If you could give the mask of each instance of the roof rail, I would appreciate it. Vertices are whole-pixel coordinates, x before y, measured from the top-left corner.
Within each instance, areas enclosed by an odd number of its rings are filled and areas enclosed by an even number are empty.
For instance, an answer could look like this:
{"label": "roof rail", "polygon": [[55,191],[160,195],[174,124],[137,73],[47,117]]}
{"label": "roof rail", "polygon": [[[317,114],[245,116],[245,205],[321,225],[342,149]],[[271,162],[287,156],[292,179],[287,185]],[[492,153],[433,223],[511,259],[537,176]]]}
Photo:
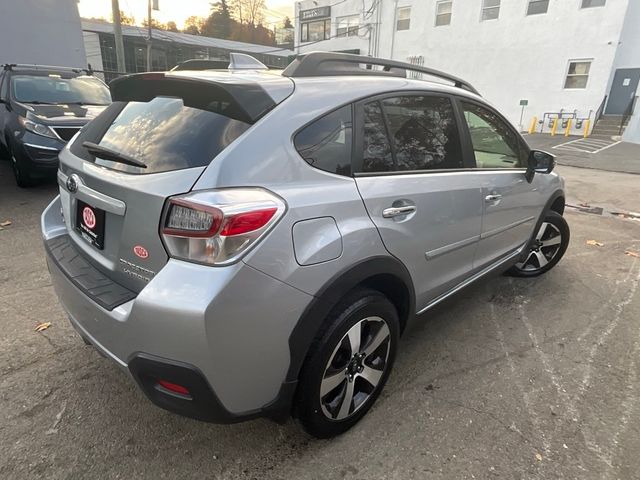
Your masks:
{"label": "roof rail", "polygon": [[[368,75],[402,77],[406,77],[406,71],[412,71],[443,79],[453,83],[455,87],[466,89],[475,94],[480,95],[478,91],[469,83],[459,78],[437,70],[398,61],[351,54],[328,52],[312,52],[298,56],[281,74],[292,78],[301,77],[345,75]],[[383,70],[372,70],[373,65],[383,67]],[[366,68],[361,68],[360,65],[366,65]]]}
{"label": "roof rail", "polygon": [[57,66],[46,65],[30,64],[12,64],[9,63],[2,65],[4,70],[12,70],[17,68],[37,70],[56,70],[60,71],[63,70],[67,71],[71,71],[75,73],[84,73],[88,75],[92,75],[93,71],[90,66],[87,68],[80,68]]}

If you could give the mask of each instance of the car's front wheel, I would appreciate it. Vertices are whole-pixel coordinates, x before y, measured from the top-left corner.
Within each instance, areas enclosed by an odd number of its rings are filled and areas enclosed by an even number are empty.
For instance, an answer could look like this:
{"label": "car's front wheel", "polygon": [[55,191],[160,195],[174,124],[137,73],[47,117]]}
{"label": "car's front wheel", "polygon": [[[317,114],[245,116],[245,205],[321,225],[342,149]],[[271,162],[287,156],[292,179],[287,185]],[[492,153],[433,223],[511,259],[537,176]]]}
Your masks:
{"label": "car's front wheel", "polygon": [[12,153],[10,151],[10,160],[16,183],[18,187],[25,188],[33,185],[33,180],[27,167],[23,162]]}
{"label": "car's front wheel", "polygon": [[325,327],[312,346],[302,371],[295,402],[295,415],[309,434],[321,438],[328,438],[344,432],[360,420],[372,406],[384,386],[392,367],[399,338],[399,318],[394,305],[380,292],[367,289],[359,289],[346,296],[327,319]]}
{"label": "car's front wheel", "polygon": [[564,254],[569,244],[570,234],[569,226],[564,218],[556,212],[550,211],[545,216],[535,236],[532,240],[531,245],[526,257],[510,269],[509,273],[515,276],[528,277],[536,276],[545,273],[556,265],[560,260]]}

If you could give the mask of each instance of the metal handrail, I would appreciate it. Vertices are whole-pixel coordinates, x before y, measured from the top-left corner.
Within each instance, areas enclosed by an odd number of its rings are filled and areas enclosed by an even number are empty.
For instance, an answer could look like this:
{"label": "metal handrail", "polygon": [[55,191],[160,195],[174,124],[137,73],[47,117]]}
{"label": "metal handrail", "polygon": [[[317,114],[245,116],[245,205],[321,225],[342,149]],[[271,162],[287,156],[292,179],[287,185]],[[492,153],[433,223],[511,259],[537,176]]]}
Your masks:
{"label": "metal handrail", "polygon": [[604,110],[608,96],[606,95],[605,95],[600,105],[596,111],[596,113],[594,119],[594,124],[603,116]]}
{"label": "metal handrail", "polygon": [[619,130],[619,135],[622,135],[624,127],[628,122],[629,119],[632,115],[635,109],[635,105],[638,98],[639,97],[635,96],[630,101],[622,117],[622,118]]}

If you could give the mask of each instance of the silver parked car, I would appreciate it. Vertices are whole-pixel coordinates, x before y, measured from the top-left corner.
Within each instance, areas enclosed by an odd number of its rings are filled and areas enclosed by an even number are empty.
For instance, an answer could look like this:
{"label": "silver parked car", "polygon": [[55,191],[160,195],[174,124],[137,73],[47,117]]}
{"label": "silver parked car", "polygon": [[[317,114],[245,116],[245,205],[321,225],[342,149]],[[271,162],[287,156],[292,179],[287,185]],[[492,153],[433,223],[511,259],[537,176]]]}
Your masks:
{"label": "silver parked car", "polygon": [[564,181],[552,172],[555,162],[550,154],[530,150],[519,133],[466,82],[441,72],[393,61],[333,53],[311,53],[297,58],[284,72],[262,71],[260,63],[234,54],[230,70],[181,71],[134,75],[111,82],[114,103],[82,130],[60,154],[60,194],[42,214],[42,228],[53,285],[76,330],[88,342],[130,374],[153,403],[161,407],[197,419],[227,423],[262,416],[282,421],[293,414],[312,435],[325,438],[344,432],[364,416],[379,395],[391,371],[402,331],[412,319],[484,275],[507,270],[518,276],[536,276],[549,270],[562,258],[570,237],[564,217]]}

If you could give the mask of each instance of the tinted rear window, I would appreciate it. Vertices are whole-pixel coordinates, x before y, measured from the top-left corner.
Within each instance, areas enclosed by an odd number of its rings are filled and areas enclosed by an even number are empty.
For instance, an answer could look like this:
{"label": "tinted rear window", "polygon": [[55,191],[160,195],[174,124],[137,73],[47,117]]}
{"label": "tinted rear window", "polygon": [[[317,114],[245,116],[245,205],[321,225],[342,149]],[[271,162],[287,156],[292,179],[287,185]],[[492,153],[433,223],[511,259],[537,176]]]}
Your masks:
{"label": "tinted rear window", "polygon": [[[80,157],[112,169],[137,174],[147,174],[195,167],[206,166],[223,150],[250,127],[250,124],[230,118],[221,113],[185,106],[182,99],[170,97],[157,97],[148,102],[116,102],[82,131],[71,148],[72,152]],[[81,145],[86,141],[96,143],[111,150],[125,154],[147,164],[146,169],[115,162],[92,156]],[[223,112],[223,105],[215,110]]]}

